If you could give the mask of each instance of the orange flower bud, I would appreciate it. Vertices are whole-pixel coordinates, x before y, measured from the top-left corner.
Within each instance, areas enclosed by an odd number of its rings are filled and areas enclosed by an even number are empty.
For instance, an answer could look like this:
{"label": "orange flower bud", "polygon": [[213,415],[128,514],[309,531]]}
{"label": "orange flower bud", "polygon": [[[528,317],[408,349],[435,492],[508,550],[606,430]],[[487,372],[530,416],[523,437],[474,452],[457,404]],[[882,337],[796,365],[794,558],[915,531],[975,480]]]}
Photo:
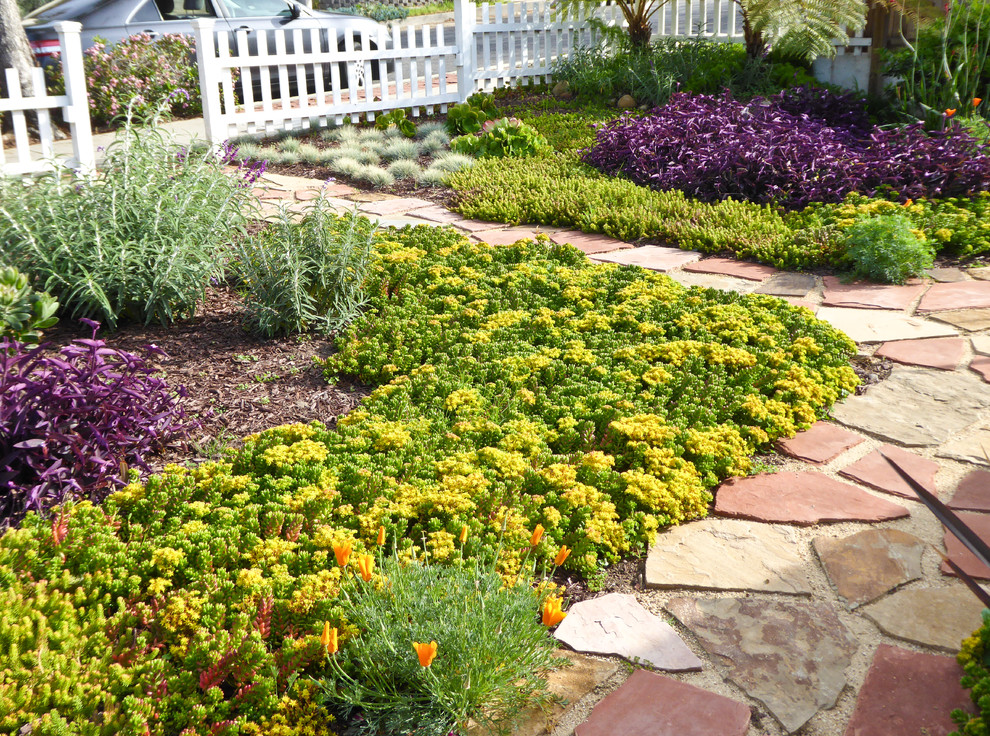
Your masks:
{"label": "orange flower bud", "polygon": [[554,561],[555,566],[559,566],[563,564],[569,556],[572,550],[566,546],[561,546],[561,547]]}
{"label": "orange flower bud", "polygon": [[467,525],[463,525],[459,535],[459,541],[461,545],[465,544],[467,539],[469,530]]}
{"label": "orange flower bud", "polygon": [[349,558],[352,552],[352,544],[350,540],[333,546],[334,553],[338,564],[342,567],[345,567],[348,563]]}
{"label": "orange flower bud", "polygon": [[956,110],[957,109],[953,109],[949,108],[951,109],[946,109],[944,112],[947,117],[951,117],[955,114]]}
{"label": "orange flower bud", "polygon": [[375,567],[375,560],[370,554],[363,554],[358,557],[358,565],[361,576],[364,581],[370,581]]}
{"label": "orange flower bud", "polygon": [[329,622],[325,622],[323,631],[320,638],[320,642],[329,655],[338,652],[338,629],[335,627],[331,628]]}
{"label": "orange flower bud", "polygon": [[417,654],[421,666],[425,668],[430,666],[435,658],[437,653],[438,645],[436,641],[428,643],[423,643],[413,642],[413,647]]}
{"label": "orange flower bud", "polygon": [[384,526],[380,526],[379,531],[378,529],[377,544],[379,546],[383,546],[385,543],[386,535],[386,531]]}
{"label": "orange flower bud", "polygon": [[562,598],[557,596],[549,596],[546,600],[543,606],[542,615],[542,622],[545,626],[552,627],[560,623],[568,615],[562,609]]}
{"label": "orange flower bud", "polygon": [[537,524],[531,537],[530,542],[530,547],[535,547],[540,541],[544,532],[544,528],[541,524]]}
{"label": "orange flower bud", "polygon": [[978,97],[974,97],[972,101],[972,103],[974,107],[979,106],[982,101],[982,98]]}

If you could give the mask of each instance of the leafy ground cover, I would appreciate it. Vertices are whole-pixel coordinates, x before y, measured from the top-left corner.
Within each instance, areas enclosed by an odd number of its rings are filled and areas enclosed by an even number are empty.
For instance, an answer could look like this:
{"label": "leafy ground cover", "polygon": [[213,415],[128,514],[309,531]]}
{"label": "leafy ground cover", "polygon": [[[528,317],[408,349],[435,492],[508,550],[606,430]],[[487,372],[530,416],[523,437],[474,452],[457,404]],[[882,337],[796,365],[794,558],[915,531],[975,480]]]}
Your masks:
{"label": "leafy ground cover", "polygon": [[[511,578],[533,565],[547,570],[566,546],[570,569],[597,569],[597,563],[643,547],[657,527],[703,514],[711,485],[726,474],[746,472],[748,452],[809,422],[856,382],[845,360],[853,345],[808,313],[769,297],[739,297],[684,289],[660,275],[590,264],[575,250],[542,242],[493,249],[472,244],[453,230],[422,229],[385,233],[378,242],[370,307],[339,340],[340,352],[325,361],[327,371],[351,374],[380,387],[332,431],[318,425],[292,425],[255,434],[224,462],[174,468],[114,493],[101,507],[79,502],[46,519],[33,514],[0,540],[0,576],[7,602],[0,629],[8,654],[4,730],[32,722],[36,733],[291,733],[318,721],[331,730],[322,697],[307,684],[309,674],[333,689],[341,676],[326,659],[334,628],[345,674],[347,652],[362,645],[342,589],[350,584],[337,556],[350,545],[355,568],[364,555],[375,555],[382,527],[386,550],[404,560],[416,554],[447,565],[474,558]],[[445,641],[426,630],[408,633],[420,643],[438,640],[440,663]],[[715,409],[703,398],[715,389],[724,398]],[[409,647],[411,676],[420,677]]]}

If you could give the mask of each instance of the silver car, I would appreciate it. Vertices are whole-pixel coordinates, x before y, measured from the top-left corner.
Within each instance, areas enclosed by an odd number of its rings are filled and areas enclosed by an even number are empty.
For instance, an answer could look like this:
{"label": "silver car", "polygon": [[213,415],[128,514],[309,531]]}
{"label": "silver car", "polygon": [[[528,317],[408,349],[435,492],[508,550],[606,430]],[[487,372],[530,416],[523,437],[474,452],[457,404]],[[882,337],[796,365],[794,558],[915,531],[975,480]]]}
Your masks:
{"label": "silver car", "polygon": [[[251,54],[256,53],[258,33],[279,29],[310,28],[317,27],[324,31],[322,42],[326,49],[331,38],[335,38],[338,50],[344,50],[344,35],[355,34],[354,49],[360,48],[360,32],[365,31],[370,39],[377,39],[380,27],[378,23],[368,18],[341,13],[315,11],[293,0],[56,0],[26,15],[23,23],[34,53],[43,65],[58,52],[58,40],[52,24],[58,21],[76,21],[82,24],[81,41],[84,49],[92,46],[94,37],[101,37],[111,45],[135,34],[147,34],[153,37],[166,34],[195,35],[190,21],[200,18],[213,18],[217,32],[247,30]],[[287,51],[291,53],[291,34],[286,34]],[[309,51],[308,34],[304,34],[306,46],[305,51]],[[269,48],[273,47],[272,34],[269,34]],[[371,49],[376,47],[375,41],[370,41]],[[232,35],[231,46],[237,48]]]}

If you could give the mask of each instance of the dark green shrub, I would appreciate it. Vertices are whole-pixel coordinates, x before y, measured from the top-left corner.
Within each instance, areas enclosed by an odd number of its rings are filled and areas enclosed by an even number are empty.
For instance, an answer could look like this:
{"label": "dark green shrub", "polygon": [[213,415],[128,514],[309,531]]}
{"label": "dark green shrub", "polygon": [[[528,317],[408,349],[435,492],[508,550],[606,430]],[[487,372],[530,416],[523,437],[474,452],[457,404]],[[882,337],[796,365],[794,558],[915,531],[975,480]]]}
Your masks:
{"label": "dark green shrub", "polygon": [[375,121],[375,128],[381,130],[386,130],[393,125],[407,138],[415,138],[417,129],[415,123],[406,117],[406,111],[403,109],[397,109],[388,113],[378,116]]}
{"label": "dark green shrub", "polygon": [[32,289],[28,278],[12,267],[2,267],[0,271],[0,338],[7,338],[23,343],[38,343],[42,331],[57,323],[58,302],[45,292],[38,293]]}
{"label": "dark green shrub", "polygon": [[239,239],[232,249],[235,255],[234,271],[242,283],[251,326],[266,337],[314,330],[328,335],[357,316],[366,299],[364,290],[371,257],[373,230],[367,220],[351,216],[343,219],[336,217],[325,198],[313,201],[307,217],[297,222],[286,209],[257,236]]}
{"label": "dark green shrub", "polygon": [[962,687],[971,690],[970,695],[979,712],[975,716],[962,709],[952,711],[952,719],[959,729],[948,736],[986,736],[990,731],[990,669],[990,610],[984,610],[982,614],[982,625],[969,637],[963,640],[956,658],[965,673],[961,681]]}
{"label": "dark green shrub", "polygon": [[124,320],[168,324],[192,314],[211,278],[220,274],[225,247],[246,226],[254,172],[243,178],[224,171],[232,152],[212,149],[196,152],[174,144],[153,120],[145,128],[128,119],[107,151],[99,174],[91,178],[71,178],[55,172],[27,185],[19,181],[0,181],[0,239],[10,262],[55,296],[71,315],[97,318],[112,328]]}
{"label": "dark green shrub", "polygon": [[470,134],[478,132],[486,121],[494,119],[498,115],[492,95],[477,93],[470,96],[466,102],[453,106],[448,109],[445,125],[447,132],[451,137]]}
{"label": "dark green shrub", "polygon": [[913,232],[909,219],[900,213],[860,219],[845,232],[845,252],[841,261],[853,277],[864,278],[883,283],[902,283],[910,277],[922,275],[926,269],[933,265],[934,250]]}

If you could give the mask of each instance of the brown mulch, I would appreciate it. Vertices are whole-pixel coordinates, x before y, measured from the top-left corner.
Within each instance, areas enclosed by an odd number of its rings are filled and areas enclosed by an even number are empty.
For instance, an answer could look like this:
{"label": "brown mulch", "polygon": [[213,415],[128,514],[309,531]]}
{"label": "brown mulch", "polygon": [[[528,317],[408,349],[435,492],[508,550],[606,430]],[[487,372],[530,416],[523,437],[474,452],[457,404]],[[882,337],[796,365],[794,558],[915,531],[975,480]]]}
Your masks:
{"label": "brown mulch", "polygon": [[[337,417],[355,407],[367,392],[364,387],[343,382],[336,386],[327,382],[312,359],[328,357],[334,351],[332,337],[313,335],[266,339],[245,330],[243,303],[237,292],[227,286],[211,287],[196,316],[169,327],[135,324],[123,326],[114,332],[101,331],[100,336],[110,347],[140,353],[143,346],[153,344],[163,349],[168,357],[153,357],[151,361],[172,389],[184,386],[188,394],[182,405],[202,424],[192,435],[189,448],[172,447],[150,464],[158,469],[166,462],[184,462],[193,455],[215,458],[225,445],[237,445],[243,436],[286,423],[320,421],[331,426]],[[55,329],[46,332],[46,340],[57,348],[76,338],[90,336],[90,330],[81,324],[64,318]]]}

